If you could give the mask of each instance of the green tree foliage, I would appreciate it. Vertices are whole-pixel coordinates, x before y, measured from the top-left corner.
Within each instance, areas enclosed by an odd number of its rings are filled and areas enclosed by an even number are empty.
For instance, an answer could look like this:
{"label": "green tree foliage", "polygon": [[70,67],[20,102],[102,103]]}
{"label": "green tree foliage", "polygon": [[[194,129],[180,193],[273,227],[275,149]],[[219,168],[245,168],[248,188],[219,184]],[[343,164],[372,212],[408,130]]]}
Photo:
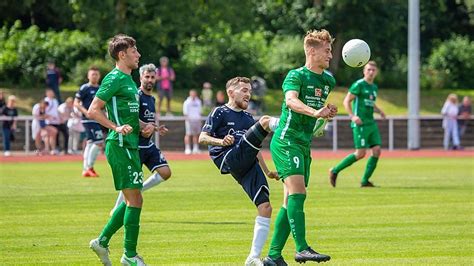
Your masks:
{"label": "green tree foliage", "polygon": [[55,61],[56,65],[66,74],[64,78],[69,79],[68,75],[77,62],[95,56],[100,55],[105,53],[97,39],[93,38],[90,34],[78,31],[63,30],[59,32],[51,31],[44,32],[40,31],[38,27],[32,26],[25,30],[22,30],[18,21],[13,27],[9,28],[5,26],[1,29],[0,36],[0,76],[4,81],[19,82],[23,82],[29,84],[38,84],[44,79],[46,63],[51,60]]}
{"label": "green tree foliage", "polygon": [[225,84],[226,80],[235,76],[250,76],[263,73],[264,68],[262,59],[267,53],[266,47],[266,42],[262,33],[257,32],[253,33],[248,31],[233,33],[229,25],[224,23],[219,23],[215,27],[206,29],[205,34],[193,39],[184,47],[182,59],[189,76],[184,79],[194,83],[186,84],[188,86],[196,86],[204,81],[208,81],[221,85]]}
{"label": "green tree foliage", "polygon": [[474,42],[467,37],[463,36],[453,36],[452,38],[442,43],[434,49],[424,69],[423,85],[430,87],[465,88],[472,88],[474,81],[474,76],[469,73],[474,73]]}
{"label": "green tree foliage", "polygon": [[78,86],[88,82],[87,78],[87,74],[88,70],[92,65],[98,68],[101,75],[101,82],[104,76],[114,68],[114,64],[112,59],[108,58],[107,60],[90,58],[83,61],[78,62],[71,72],[71,81]]}

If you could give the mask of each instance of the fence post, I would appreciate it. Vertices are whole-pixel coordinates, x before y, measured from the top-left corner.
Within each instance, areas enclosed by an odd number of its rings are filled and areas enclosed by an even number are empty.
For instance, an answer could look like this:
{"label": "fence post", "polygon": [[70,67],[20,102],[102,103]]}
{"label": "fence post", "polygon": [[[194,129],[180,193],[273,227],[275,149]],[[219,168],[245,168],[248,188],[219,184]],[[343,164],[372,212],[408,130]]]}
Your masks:
{"label": "fence post", "polygon": [[389,118],[388,122],[389,128],[389,149],[391,152],[394,148],[394,123],[393,118]]}
{"label": "fence post", "polygon": [[338,136],[337,131],[337,120],[336,116],[333,120],[333,144],[332,142],[333,146],[333,151],[337,151],[338,147],[336,146],[338,146],[337,137]]}
{"label": "fence post", "polygon": [[25,147],[25,153],[28,154],[30,150],[30,121],[29,119],[25,119],[25,142],[26,140]]}

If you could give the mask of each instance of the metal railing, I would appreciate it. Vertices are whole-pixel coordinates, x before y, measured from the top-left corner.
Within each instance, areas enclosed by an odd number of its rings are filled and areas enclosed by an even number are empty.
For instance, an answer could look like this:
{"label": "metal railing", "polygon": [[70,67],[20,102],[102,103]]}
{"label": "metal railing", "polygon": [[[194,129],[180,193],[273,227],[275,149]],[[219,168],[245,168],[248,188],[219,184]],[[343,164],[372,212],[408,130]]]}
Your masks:
{"label": "metal railing", "polygon": [[[24,149],[25,153],[29,153],[31,149],[32,138],[31,135],[31,125],[33,118],[32,116],[19,116],[14,119],[18,122],[24,122]],[[330,122],[328,124],[329,131],[332,137],[332,150],[337,151],[339,147],[338,130],[338,123],[345,122],[349,123],[349,117],[345,116],[337,116]],[[395,121],[406,120],[410,118],[407,116],[390,116],[385,119],[388,123],[388,150],[394,150],[395,144],[395,134],[397,134],[395,127]],[[184,125],[185,117],[183,116],[160,116],[160,122],[165,123],[170,121],[177,122],[182,121]],[[423,120],[441,120],[443,117],[440,115],[425,115],[416,117],[416,119]],[[155,141],[157,145],[159,145],[160,137],[158,133],[155,133]],[[9,118],[0,116],[0,121],[9,120]],[[383,120],[377,117],[376,121],[381,121]],[[205,121],[206,117],[202,117],[202,120]],[[470,119],[474,119],[474,116],[471,116]]]}

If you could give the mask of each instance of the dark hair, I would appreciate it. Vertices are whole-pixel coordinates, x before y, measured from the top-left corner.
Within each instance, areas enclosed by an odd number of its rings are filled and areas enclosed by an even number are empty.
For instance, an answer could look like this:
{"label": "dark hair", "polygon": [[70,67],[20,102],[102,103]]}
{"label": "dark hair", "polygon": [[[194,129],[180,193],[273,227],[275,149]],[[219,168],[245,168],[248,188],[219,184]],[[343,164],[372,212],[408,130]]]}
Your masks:
{"label": "dark hair", "polygon": [[99,68],[97,66],[93,65],[91,65],[88,69],[88,71],[99,71],[100,72]]}
{"label": "dark hair", "polygon": [[240,83],[246,83],[250,84],[251,82],[249,78],[245,77],[235,77],[227,81],[226,85],[226,89],[228,89],[237,85]]}
{"label": "dark hair", "polygon": [[109,42],[108,49],[108,51],[111,57],[117,61],[118,61],[118,56],[119,52],[124,51],[135,46],[137,44],[136,43],[135,39],[129,36],[122,34],[118,34],[113,37]]}

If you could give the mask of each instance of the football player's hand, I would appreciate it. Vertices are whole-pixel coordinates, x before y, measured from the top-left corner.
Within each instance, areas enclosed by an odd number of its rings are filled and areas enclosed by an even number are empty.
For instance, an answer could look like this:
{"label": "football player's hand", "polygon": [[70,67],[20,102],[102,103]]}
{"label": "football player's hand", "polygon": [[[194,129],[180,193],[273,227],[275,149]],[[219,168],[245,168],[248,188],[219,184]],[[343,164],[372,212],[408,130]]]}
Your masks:
{"label": "football player's hand", "polygon": [[231,135],[227,135],[223,138],[225,139],[222,139],[222,146],[229,146],[233,144],[234,142],[234,137]]}
{"label": "football player's hand", "polygon": [[380,115],[382,119],[386,119],[386,114],[382,111],[380,111]]}
{"label": "football player's hand", "polygon": [[158,127],[155,126],[155,131],[159,132],[159,135],[162,136],[166,135],[166,134],[169,130],[167,129],[165,125],[162,125]]}
{"label": "football player's hand", "polygon": [[329,103],[327,106],[330,110],[329,118],[332,118],[336,116],[338,111],[338,109],[336,105]]}
{"label": "football player's hand", "polygon": [[351,121],[358,125],[362,125],[363,124],[361,118],[355,115],[351,117]]}
{"label": "football player's hand", "polygon": [[130,125],[126,124],[125,125],[116,127],[115,130],[118,133],[124,135],[126,135],[132,132],[133,130],[133,129]]}
{"label": "football player's hand", "polygon": [[142,127],[141,134],[141,135],[147,138],[151,136],[154,132],[155,131],[155,127],[154,124],[150,123],[147,123],[143,129]]}
{"label": "football player's hand", "polygon": [[266,174],[268,178],[277,180],[278,182],[279,178],[278,173],[275,171],[270,171]]}
{"label": "football player's hand", "polygon": [[331,110],[326,106],[322,108],[318,110],[316,110],[315,114],[314,112],[314,117],[317,118],[329,118],[329,116],[331,112]]}

